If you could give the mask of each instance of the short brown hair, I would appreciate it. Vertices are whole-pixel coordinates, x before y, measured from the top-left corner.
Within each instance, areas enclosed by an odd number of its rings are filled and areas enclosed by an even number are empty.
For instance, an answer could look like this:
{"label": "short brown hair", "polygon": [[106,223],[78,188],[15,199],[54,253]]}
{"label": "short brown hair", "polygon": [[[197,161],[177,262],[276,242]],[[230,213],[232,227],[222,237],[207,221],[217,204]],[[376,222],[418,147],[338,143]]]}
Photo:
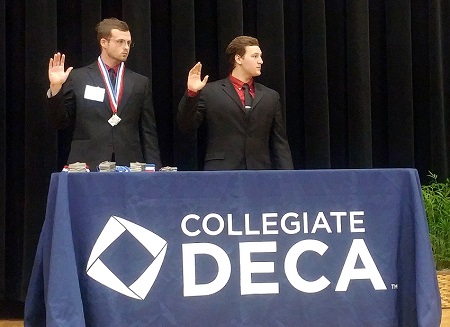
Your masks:
{"label": "short brown hair", "polygon": [[109,39],[111,36],[111,30],[113,29],[117,29],[121,31],[129,31],[129,28],[126,22],[120,20],[116,18],[106,18],[99,22],[96,27],[97,35],[97,39],[99,43],[102,38]]}
{"label": "short brown hair", "polygon": [[235,56],[236,54],[242,57],[245,53],[245,47],[250,46],[259,46],[259,42],[256,38],[248,36],[238,36],[231,41],[227,47],[226,51],[226,55],[228,62],[230,66],[230,70],[234,69],[235,63]]}

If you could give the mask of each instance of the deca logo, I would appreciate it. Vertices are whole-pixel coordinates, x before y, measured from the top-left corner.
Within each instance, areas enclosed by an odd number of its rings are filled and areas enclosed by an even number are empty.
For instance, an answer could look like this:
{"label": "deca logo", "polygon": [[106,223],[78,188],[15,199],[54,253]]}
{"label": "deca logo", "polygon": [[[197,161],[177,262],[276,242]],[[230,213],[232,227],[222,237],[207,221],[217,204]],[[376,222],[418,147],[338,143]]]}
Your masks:
{"label": "deca logo", "polygon": [[[91,252],[86,269],[86,273],[92,278],[102,284],[116,291],[129,297],[141,300],[145,299],[151,288],[161,268],[167,249],[167,242],[155,233],[125,219],[115,216],[111,216],[98,238]],[[127,231],[151,253],[155,259],[148,267],[131,285],[127,286],[105,265],[99,257],[121,234]]]}

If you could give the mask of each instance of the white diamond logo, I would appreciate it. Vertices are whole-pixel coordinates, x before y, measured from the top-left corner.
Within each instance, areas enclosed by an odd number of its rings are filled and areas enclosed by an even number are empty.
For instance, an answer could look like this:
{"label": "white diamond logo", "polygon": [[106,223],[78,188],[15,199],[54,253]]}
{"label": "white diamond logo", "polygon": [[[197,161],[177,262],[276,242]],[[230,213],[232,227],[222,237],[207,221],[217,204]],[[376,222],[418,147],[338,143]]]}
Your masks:
{"label": "white diamond logo", "polygon": [[[167,249],[167,242],[155,233],[125,219],[115,216],[111,216],[98,238],[91,252],[86,269],[86,273],[92,278],[102,284],[122,294],[135,299],[142,300],[146,297],[154,283],[162,265]],[[155,259],[141,275],[129,286],[125,285],[99,258],[102,253],[126,230],[151,253]]]}

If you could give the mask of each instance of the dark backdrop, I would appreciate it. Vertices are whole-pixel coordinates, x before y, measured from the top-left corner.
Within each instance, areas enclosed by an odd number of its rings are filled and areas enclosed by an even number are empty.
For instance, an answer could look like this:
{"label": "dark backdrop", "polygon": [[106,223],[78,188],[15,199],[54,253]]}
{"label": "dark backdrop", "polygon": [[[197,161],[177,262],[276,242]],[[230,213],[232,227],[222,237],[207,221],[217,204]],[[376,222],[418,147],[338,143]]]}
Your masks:
{"label": "dark backdrop", "polygon": [[446,0],[216,0],[103,1],[35,0],[0,0],[0,300],[21,301],[25,297],[36,247],[45,212],[46,195],[51,173],[59,170],[65,162],[69,133],[56,131],[50,127],[45,116],[48,59],[57,51],[65,52],[68,65],[79,67],[95,60],[99,53],[94,30],[95,24],[103,18],[114,16],[129,22],[135,45],[126,66],[150,77],[151,81],[163,164],[186,169],[201,168],[203,131],[197,135],[180,136],[174,124],[174,112],[185,89],[187,73],[196,61],[202,61],[204,74],[209,74],[211,81],[228,75],[223,51],[231,39],[242,34],[256,36],[260,41],[264,60],[263,73],[258,81],[278,91],[285,109],[286,125],[296,169],[416,167],[424,183],[428,171],[435,173],[443,180],[449,176],[448,102],[449,98],[450,2]]}

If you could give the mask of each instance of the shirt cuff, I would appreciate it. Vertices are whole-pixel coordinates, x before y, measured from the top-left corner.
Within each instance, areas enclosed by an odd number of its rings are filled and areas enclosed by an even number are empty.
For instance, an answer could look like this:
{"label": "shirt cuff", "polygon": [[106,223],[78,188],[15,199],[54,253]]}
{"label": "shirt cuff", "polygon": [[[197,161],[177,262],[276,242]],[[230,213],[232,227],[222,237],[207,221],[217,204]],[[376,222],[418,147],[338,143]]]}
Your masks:
{"label": "shirt cuff", "polygon": [[193,97],[197,96],[198,92],[190,91],[192,90],[187,89],[187,93],[188,97]]}

